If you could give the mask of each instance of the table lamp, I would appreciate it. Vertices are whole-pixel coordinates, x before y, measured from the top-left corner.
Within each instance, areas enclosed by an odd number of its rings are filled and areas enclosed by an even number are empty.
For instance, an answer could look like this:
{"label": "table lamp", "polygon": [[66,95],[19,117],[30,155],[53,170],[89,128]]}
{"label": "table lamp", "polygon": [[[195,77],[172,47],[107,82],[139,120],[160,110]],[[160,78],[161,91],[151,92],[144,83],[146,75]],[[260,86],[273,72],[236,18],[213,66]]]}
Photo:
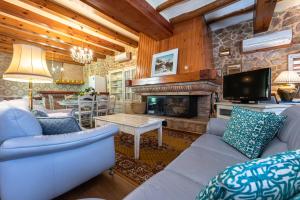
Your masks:
{"label": "table lamp", "polygon": [[21,82],[25,82],[29,83],[29,90],[28,94],[29,98],[29,109],[32,110],[33,106],[33,102],[32,95],[33,97],[32,86],[33,83],[51,83],[53,80],[46,63],[46,54],[44,50],[38,47],[25,44],[13,44],[13,55],[11,63],[8,69],[4,72],[3,77],[4,80],[14,81]]}
{"label": "table lamp", "polygon": [[293,99],[297,94],[299,90],[300,89],[296,87],[295,84],[300,83],[300,78],[298,74],[294,71],[284,71],[279,74],[279,76],[275,79],[274,83],[279,84],[281,84],[281,86],[279,86],[277,92],[280,97],[282,101],[292,101]]}

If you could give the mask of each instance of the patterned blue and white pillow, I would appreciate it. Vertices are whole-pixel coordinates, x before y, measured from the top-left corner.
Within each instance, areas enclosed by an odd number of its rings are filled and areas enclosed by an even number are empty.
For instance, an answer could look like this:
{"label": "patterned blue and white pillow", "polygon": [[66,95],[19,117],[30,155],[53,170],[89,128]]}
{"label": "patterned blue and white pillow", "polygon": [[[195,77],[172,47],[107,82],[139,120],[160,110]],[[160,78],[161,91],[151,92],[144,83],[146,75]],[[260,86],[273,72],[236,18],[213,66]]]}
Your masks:
{"label": "patterned blue and white pillow", "polygon": [[227,128],[223,136],[224,141],[232,146],[251,159],[258,158],[261,154],[266,146],[275,136],[279,130],[281,128],[286,117],[269,112],[261,112],[253,111],[242,108],[235,106],[232,112],[231,118],[227,126]]}
{"label": "patterned blue and white pillow", "polygon": [[212,179],[206,188],[200,192],[196,198],[196,200],[205,200],[210,199],[223,200],[242,199],[240,200],[258,199],[283,200],[293,198],[297,198],[296,194],[300,193],[300,150],[290,151],[281,153],[265,158],[252,160],[247,162],[235,165],[227,168],[221,173]]}
{"label": "patterned blue and white pillow", "polygon": [[288,200],[300,200],[300,193],[297,194]]}

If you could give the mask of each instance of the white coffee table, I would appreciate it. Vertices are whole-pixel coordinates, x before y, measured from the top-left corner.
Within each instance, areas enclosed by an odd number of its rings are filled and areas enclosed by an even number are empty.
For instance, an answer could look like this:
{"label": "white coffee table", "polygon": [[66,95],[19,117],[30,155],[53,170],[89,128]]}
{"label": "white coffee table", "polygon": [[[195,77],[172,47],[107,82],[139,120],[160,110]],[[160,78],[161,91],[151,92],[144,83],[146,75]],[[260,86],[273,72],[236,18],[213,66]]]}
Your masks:
{"label": "white coffee table", "polygon": [[104,116],[94,117],[95,121],[95,126],[97,127],[105,125],[111,123],[118,125],[119,128],[121,132],[127,133],[133,135],[134,135],[134,157],[135,159],[139,159],[140,142],[140,136],[144,133],[154,130],[158,130],[158,145],[162,147],[162,123],[165,119],[144,116],[138,115],[127,114],[119,113],[120,114],[108,115]]}

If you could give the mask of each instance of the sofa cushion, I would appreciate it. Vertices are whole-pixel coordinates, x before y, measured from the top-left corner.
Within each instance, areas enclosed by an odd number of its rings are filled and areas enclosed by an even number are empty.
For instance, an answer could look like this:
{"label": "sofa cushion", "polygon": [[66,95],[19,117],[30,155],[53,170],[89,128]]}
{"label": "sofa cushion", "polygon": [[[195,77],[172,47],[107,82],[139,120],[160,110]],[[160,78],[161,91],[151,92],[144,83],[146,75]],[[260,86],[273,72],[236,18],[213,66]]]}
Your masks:
{"label": "sofa cushion", "polygon": [[227,143],[231,145],[251,159],[259,157],[263,151],[265,147],[275,136],[283,124],[285,116],[277,115],[273,113],[267,112],[261,112],[253,111],[238,107],[234,106],[231,117],[226,130],[223,136],[223,140]]}
{"label": "sofa cushion", "polygon": [[222,137],[210,134],[204,134],[195,141],[193,142],[191,146],[197,147],[201,147],[207,149],[211,151],[217,152],[224,155],[235,158],[242,161],[246,161],[250,159],[238,151],[233,147],[222,140]]}
{"label": "sofa cushion", "polygon": [[293,150],[298,149],[300,148],[300,131],[299,133],[300,127],[300,107],[299,105],[296,105],[292,106],[283,111],[280,115],[288,117],[287,118],[285,121],[284,125],[281,129],[278,134],[278,138],[283,142],[287,143],[288,145],[289,150]]}
{"label": "sofa cushion", "polygon": [[28,111],[14,107],[10,106],[7,102],[1,102],[0,105],[0,143],[1,143],[6,140],[11,138],[29,136],[37,135],[41,135],[42,133],[42,129],[39,123],[35,117]]}
{"label": "sofa cushion", "polygon": [[276,137],[266,146],[266,148],[264,150],[263,155],[262,153],[261,157],[265,157],[269,156],[282,152],[288,151],[288,148],[287,143],[285,143],[281,141]]}
{"label": "sofa cushion", "polygon": [[205,200],[212,196],[216,197],[219,199],[274,199],[283,200],[288,199],[300,192],[300,150],[296,151],[292,151],[280,153],[266,158],[252,160],[244,163],[239,164],[229,167],[212,179],[209,185],[199,195],[197,199]]}
{"label": "sofa cushion", "polygon": [[208,123],[207,126],[207,133],[210,134],[216,135],[219,136],[223,136],[223,135],[225,131],[229,120],[220,118],[211,118]]}
{"label": "sofa cushion", "polygon": [[225,167],[238,163],[245,161],[243,160],[225,155],[218,152],[209,150],[205,148],[192,146],[192,147],[188,148],[166,167],[165,170],[174,172],[181,175],[189,178],[190,179],[203,185],[207,185],[210,179],[214,176],[223,171]]}
{"label": "sofa cushion", "polygon": [[204,188],[204,186],[191,180],[190,179],[179,174],[164,170],[160,172],[152,177],[139,187],[132,193],[131,193],[124,199],[127,200],[157,200],[161,199],[166,200],[176,200],[191,199],[195,199],[199,189]]}

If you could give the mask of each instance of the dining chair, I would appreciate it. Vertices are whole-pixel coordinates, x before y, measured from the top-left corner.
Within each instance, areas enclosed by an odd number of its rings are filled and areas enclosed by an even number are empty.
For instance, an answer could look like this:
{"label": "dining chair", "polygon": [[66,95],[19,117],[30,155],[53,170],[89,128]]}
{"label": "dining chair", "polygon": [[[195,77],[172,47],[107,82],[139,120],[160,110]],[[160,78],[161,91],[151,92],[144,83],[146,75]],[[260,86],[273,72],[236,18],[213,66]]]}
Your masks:
{"label": "dining chair", "polygon": [[109,99],[108,95],[97,95],[96,98],[95,110],[94,112],[96,116],[106,115],[108,114],[109,106]]}
{"label": "dining chair", "polygon": [[[65,102],[73,100],[75,100],[76,96],[74,95],[64,95],[64,100]],[[73,109],[77,108],[77,104],[76,106],[74,105],[65,105],[65,109]]]}
{"label": "dining chair", "polygon": [[41,99],[37,99],[39,100],[35,99],[33,101],[33,105],[36,106],[40,106],[44,108],[46,108],[46,101],[45,97],[41,97]]}
{"label": "dining chair", "polygon": [[95,100],[94,96],[90,95],[85,95],[83,96],[78,96],[78,111],[75,112],[75,116],[77,115],[80,126],[84,127],[82,126],[86,125],[83,123],[87,123],[91,128],[93,124],[93,116]]}
{"label": "dining chair", "polygon": [[116,96],[112,95],[110,95],[109,98],[108,110],[108,114],[113,114],[114,112],[116,101]]}

